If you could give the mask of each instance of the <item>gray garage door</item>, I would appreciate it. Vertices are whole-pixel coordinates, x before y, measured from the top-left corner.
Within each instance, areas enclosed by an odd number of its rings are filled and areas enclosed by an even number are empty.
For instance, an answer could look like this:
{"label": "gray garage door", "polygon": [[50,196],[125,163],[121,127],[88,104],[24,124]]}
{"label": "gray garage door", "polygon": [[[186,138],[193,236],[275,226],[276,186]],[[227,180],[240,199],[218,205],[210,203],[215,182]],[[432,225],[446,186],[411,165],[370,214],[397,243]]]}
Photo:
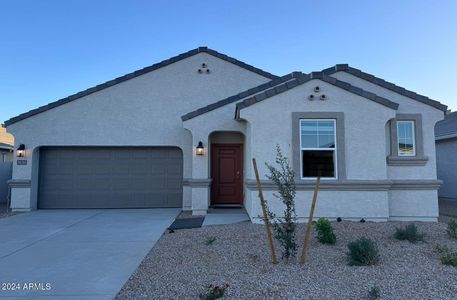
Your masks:
{"label": "gray garage door", "polygon": [[47,147],[40,150],[38,208],[130,208],[163,207],[182,207],[182,152],[176,148],[154,148],[86,147]]}

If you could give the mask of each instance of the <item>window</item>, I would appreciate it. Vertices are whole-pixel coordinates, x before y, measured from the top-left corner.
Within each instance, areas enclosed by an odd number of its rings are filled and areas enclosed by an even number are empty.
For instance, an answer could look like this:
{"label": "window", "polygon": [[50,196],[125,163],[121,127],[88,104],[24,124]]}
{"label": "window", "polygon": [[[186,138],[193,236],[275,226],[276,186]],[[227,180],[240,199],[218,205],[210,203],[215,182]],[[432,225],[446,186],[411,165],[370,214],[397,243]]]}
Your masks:
{"label": "window", "polygon": [[336,119],[300,119],[300,134],[301,168],[301,178],[316,178],[320,172],[321,177],[336,178],[336,127]]}
{"label": "window", "polygon": [[398,152],[398,156],[416,156],[415,133],[415,121],[397,121],[397,138]]}

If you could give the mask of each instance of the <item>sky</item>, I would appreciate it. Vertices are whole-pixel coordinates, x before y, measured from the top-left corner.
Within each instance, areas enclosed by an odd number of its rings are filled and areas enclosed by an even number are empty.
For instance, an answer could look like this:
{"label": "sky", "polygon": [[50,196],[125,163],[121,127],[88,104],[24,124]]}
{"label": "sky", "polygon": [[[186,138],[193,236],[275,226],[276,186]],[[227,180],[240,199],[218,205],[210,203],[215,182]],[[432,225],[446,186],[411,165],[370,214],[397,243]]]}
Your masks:
{"label": "sky", "polygon": [[200,46],[206,46],[277,75],[283,75],[293,71],[318,71],[339,63],[345,63],[446,104],[454,111],[457,107],[457,0],[354,1],[350,0],[320,1],[270,1],[224,0],[142,1],[30,0],[0,0],[0,123],[19,114]]}

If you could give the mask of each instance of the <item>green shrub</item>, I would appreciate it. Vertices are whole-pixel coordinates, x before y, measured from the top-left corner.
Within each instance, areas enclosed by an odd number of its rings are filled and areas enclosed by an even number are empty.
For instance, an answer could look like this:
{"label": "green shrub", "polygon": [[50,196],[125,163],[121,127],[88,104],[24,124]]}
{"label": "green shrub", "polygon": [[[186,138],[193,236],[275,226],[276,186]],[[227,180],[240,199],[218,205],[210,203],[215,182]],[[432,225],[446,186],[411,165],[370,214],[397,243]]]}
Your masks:
{"label": "green shrub", "polygon": [[207,237],[205,241],[205,245],[209,245],[208,246],[213,244],[216,240],[217,238],[213,236],[209,236],[211,237]]}
{"label": "green shrub", "polygon": [[325,244],[335,244],[336,242],[336,237],[333,231],[331,223],[328,219],[323,218],[319,218],[316,225],[317,234],[317,238],[320,243]]}
{"label": "green shrub", "polygon": [[226,288],[230,285],[226,284],[221,286],[215,285],[211,285],[206,289],[205,293],[201,294],[200,295],[200,299],[205,300],[213,300],[221,298],[224,296]]}
{"label": "green shrub", "polygon": [[350,261],[349,262],[350,265],[366,266],[375,265],[379,262],[380,258],[377,246],[375,242],[369,239],[365,238],[360,238],[348,244],[349,253],[348,253]]}
{"label": "green shrub", "polygon": [[371,300],[375,300],[380,298],[380,290],[377,286],[373,286],[369,291],[368,295],[368,299]]}
{"label": "green shrub", "polygon": [[445,246],[437,246],[437,251],[440,255],[440,259],[442,263],[442,264],[452,266],[457,267],[457,252],[452,252]]}
{"label": "green shrub", "polygon": [[457,239],[457,222],[453,220],[448,223],[447,232],[447,234],[452,238]]}
{"label": "green shrub", "polygon": [[424,241],[424,234],[418,232],[418,230],[415,224],[410,224],[402,228],[396,228],[395,237],[396,239],[401,240],[407,240],[412,243],[415,243],[419,241]]}

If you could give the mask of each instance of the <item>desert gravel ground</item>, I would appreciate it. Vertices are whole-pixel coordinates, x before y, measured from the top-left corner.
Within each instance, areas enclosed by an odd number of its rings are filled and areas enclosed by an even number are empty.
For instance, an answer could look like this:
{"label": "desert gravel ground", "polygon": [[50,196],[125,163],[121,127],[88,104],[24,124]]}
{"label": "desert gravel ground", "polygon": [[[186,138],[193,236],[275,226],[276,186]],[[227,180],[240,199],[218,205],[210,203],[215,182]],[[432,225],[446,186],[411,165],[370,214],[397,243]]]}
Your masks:
{"label": "desert gravel ground", "polygon": [[0,218],[2,218],[10,216],[17,214],[18,213],[10,212],[12,211],[7,211],[6,206],[6,204],[4,203],[0,203]]}
{"label": "desert gravel ground", "polygon": [[[362,223],[345,221],[332,223],[337,237],[337,244],[332,246],[319,244],[314,238],[310,246],[307,262],[303,266],[296,263],[287,264],[282,262],[276,265],[271,264],[264,226],[247,222],[229,225],[210,226],[197,229],[179,230],[174,233],[165,233],[119,293],[115,299],[197,299],[209,284],[230,284],[223,299],[367,299],[369,289],[376,285],[380,290],[382,299],[457,299],[457,267],[442,265],[435,250],[436,245],[445,245],[457,252],[457,240],[452,240],[447,237],[445,223],[416,223],[420,231],[426,233],[426,242],[412,244],[407,241],[396,241],[393,236],[396,227],[407,223],[390,222],[384,223]],[[379,265],[370,267],[348,266],[347,261],[347,243],[359,237],[370,237],[376,241],[380,250],[381,260]],[[299,238],[304,235],[305,225],[301,224],[298,228]],[[217,237],[216,241],[211,245],[206,245],[205,241],[210,237]],[[303,244],[300,238],[299,245]]]}

